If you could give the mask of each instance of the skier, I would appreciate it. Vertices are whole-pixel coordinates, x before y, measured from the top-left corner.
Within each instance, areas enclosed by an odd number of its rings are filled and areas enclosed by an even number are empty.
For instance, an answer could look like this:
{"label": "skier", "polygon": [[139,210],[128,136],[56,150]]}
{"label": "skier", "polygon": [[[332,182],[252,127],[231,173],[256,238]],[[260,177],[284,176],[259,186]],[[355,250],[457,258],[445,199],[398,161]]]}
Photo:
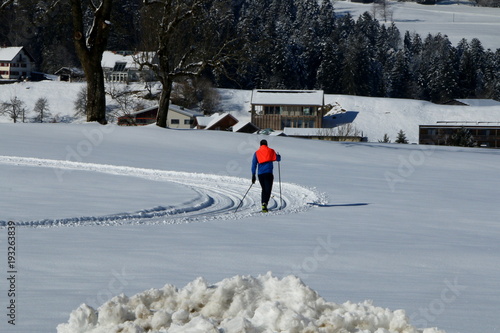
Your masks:
{"label": "skier", "polygon": [[254,184],[256,180],[256,171],[258,165],[258,174],[259,182],[261,186],[262,190],[261,196],[262,208],[262,212],[268,212],[267,206],[270,198],[274,179],[273,172],[273,161],[281,161],[281,156],[272,149],[268,147],[268,144],[266,140],[260,140],[260,147],[253,155],[251,171],[252,171],[252,184]]}

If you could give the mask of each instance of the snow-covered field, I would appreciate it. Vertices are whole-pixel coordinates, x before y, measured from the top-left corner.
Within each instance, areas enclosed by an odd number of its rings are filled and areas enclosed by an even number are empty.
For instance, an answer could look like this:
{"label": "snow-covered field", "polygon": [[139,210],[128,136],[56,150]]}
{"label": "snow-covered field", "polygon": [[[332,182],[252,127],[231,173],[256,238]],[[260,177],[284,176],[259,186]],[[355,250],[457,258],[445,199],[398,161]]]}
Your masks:
{"label": "snow-covered field", "polygon": [[[394,22],[403,36],[406,31],[418,33],[423,40],[429,33],[433,35],[440,33],[447,36],[452,44],[456,46],[463,37],[470,42],[474,38],[478,38],[481,42],[484,48],[494,50],[500,48],[500,38],[498,32],[500,29],[500,8],[476,7],[472,7],[468,1],[449,1],[448,3],[442,2],[438,5],[421,5],[411,2],[399,2],[389,1],[388,12],[393,14],[388,16],[388,20],[384,21],[383,17],[378,13],[375,17],[382,23],[388,25]],[[365,12],[374,13],[373,4],[364,4],[345,1],[336,1],[334,6],[335,10],[338,14],[343,14],[347,12],[356,17]]]}

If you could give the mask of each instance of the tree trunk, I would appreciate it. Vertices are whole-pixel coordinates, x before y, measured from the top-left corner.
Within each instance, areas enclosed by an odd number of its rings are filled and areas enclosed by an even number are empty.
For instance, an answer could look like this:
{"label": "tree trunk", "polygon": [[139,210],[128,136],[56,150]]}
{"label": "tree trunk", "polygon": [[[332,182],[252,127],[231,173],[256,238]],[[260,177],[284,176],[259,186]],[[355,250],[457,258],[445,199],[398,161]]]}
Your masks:
{"label": "tree trunk", "polygon": [[98,61],[92,61],[88,64],[86,72],[87,84],[87,108],[86,112],[87,116],[87,122],[98,122],[101,124],[106,124],[106,104],[105,93],[104,76],[100,60]]}
{"label": "tree trunk", "polygon": [[167,79],[161,80],[163,85],[159,103],[158,114],[157,113],[156,125],[160,127],[167,128],[167,118],[169,106],[172,87],[173,81],[169,78],[165,78]]}
{"label": "tree trunk", "polygon": [[104,75],[101,63],[102,59],[102,55],[107,45],[109,33],[111,10],[113,0],[102,0],[100,6],[93,9],[93,22],[92,27],[87,36],[84,34],[84,13],[81,0],[71,0],[72,15],[74,34],[74,41],[76,52],[84,70],[87,81],[87,104],[86,113],[88,122],[96,121],[102,124],[106,124],[106,109],[104,79]]}

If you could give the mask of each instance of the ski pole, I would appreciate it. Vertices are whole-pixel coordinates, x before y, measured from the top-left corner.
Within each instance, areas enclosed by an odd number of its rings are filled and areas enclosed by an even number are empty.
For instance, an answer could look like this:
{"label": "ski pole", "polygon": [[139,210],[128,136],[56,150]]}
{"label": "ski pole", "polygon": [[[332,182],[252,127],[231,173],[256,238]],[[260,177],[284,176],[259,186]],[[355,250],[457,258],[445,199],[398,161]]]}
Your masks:
{"label": "ski pole", "polygon": [[282,198],[281,181],[280,163],[280,162],[279,160],[278,163],[278,167],[279,183],[280,200],[280,210],[282,209],[283,203]]}
{"label": "ski pole", "polygon": [[239,209],[242,204],[244,199],[253,185],[253,183],[251,183],[250,187],[248,189],[241,200],[235,211],[235,213],[236,213],[238,209]]}

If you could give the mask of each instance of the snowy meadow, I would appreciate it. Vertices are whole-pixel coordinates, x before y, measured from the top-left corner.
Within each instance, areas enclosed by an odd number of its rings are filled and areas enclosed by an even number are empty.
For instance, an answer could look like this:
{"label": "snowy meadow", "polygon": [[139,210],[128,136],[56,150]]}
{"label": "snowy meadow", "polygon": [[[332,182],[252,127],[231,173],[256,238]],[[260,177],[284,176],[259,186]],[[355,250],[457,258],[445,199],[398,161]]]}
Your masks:
{"label": "snowy meadow", "polygon": [[[158,129],[154,126],[130,128],[92,124],[2,124],[0,159],[2,195],[1,207],[3,231],[10,221],[16,221],[16,327],[1,321],[2,331],[23,332],[41,331],[80,332],[139,332],[150,328],[160,332],[209,332],[224,328],[226,332],[255,332],[296,331],[292,327],[328,332],[343,327],[350,333],[362,329],[372,332],[416,332],[414,328],[437,327],[448,332],[493,332],[498,329],[497,300],[500,229],[498,225],[498,150],[387,144],[319,142],[282,137],[267,137],[270,145],[281,153],[282,203],[276,183],[270,214],[259,213],[259,187],[253,186],[238,213],[233,212],[250,185],[250,157],[262,136],[221,132]],[[6,248],[7,234],[2,234],[2,254]]]}

